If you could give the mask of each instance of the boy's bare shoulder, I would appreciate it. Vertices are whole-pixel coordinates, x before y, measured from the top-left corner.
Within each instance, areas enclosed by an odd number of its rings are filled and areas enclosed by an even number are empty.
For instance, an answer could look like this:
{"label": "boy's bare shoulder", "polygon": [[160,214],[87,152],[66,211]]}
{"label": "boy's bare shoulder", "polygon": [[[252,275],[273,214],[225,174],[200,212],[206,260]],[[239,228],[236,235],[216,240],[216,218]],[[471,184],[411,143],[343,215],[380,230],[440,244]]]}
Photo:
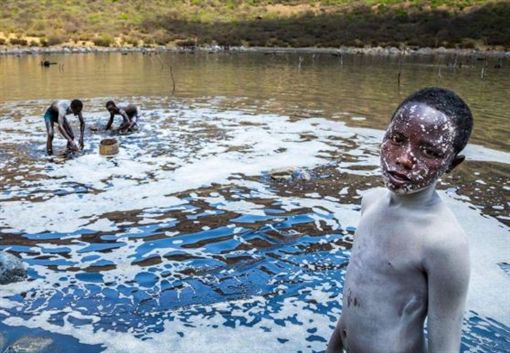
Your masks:
{"label": "boy's bare shoulder", "polygon": [[424,246],[425,254],[435,257],[438,256],[448,256],[458,252],[463,253],[468,252],[468,239],[463,229],[450,209],[442,201],[430,216],[427,228],[425,228],[426,236],[424,236]]}
{"label": "boy's bare shoulder", "polygon": [[368,207],[374,204],[378,201],[385,197],[386,193],[387,193],[387,189],[380,187],[376,187],[378,188],[373,188],[365,191],[362,193],[361,210],[362,214],[366,209]]}

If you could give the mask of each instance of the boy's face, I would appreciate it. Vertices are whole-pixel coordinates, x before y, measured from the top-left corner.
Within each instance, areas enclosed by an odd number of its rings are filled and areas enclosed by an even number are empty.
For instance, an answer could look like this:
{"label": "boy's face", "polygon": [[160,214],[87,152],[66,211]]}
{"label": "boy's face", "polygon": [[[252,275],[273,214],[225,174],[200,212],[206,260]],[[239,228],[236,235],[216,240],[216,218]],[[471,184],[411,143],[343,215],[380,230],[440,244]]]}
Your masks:
{"label": "boy's face", "polygon": [[76,115],[80,114],[82,109],[77,107],[71,107],[71,110],[74,115]]}
{"label": "boy's face", "polygon": [[111,104],[107,106],[107,110],[111,113],[112,113],[112,114],[116,112],[116,106],[112,104]]}
{"label": "boy's face", "polygon": [[384,182],[387,188],[398,193],[413,193],[434,183],[447,171],[452,170],[464,157],[457,157],[454,151],[453,144],[456,131],[455,126],[450,118],[443,113],[423,103],[409,102],[402,106],[396,113],[385,134],[381,147],[381,164]]}

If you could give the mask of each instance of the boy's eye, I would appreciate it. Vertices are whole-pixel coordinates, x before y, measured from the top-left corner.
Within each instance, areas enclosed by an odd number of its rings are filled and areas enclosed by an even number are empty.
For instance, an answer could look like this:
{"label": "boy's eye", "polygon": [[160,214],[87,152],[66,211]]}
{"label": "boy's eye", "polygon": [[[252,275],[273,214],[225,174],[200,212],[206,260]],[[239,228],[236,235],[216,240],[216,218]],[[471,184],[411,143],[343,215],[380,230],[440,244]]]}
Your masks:
{"label": "boy's eye", "polygon": [[396,144],[400,144],[404,142],[404,140],[405,140],[403,136],[399,134],[392,134],[390,138],[391,141]]}
{"label": "boy's eye", "polygon": [[444,155],[440,152],[434,149],[427,147],[423,147],[421,150],[425,156],[433,158],[442,158],[443,156]]}

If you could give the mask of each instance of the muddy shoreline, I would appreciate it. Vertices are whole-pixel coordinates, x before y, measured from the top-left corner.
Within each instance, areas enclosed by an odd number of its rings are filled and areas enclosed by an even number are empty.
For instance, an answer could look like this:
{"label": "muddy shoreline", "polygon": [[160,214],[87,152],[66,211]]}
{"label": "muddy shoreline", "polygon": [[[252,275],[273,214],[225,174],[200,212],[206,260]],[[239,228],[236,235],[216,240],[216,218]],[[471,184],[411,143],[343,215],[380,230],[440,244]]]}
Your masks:
{"label": "muddy shoreline", "polygon": [[426,47],[415,49],[406,48],[402,49],[395,47],[379,47],[361,48],[351,47],[329,48],[316,48],[312,47],[296,48],[270,47],[231,47],[209,46],[184,47],[83,47],[21,47],[0,46],[0,56],[13,55],[11,56],[34,55],[65,54],[109,53],[163,53],[167,52],[186,53],[202,52],[209,53],[235,52],[240,53],[297,54],[325,54],[338,56],[345,55],[399,56],[401,55],[410,56],[434,56],[438,55],[449,56],[467,56],[502,58],[510,58],[510,51],[487,50],[473,49],[431,48]]}

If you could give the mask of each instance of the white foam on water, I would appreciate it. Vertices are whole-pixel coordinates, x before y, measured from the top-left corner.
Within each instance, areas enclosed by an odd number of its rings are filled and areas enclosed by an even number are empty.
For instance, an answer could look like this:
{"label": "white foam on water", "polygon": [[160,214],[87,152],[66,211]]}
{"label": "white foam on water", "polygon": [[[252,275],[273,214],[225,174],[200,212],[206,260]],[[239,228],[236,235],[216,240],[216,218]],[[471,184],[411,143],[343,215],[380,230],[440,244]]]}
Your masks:
{"label": "white foam on water", "polygon": [[[253,297],[249,299],[196,307],[205,310],[207,314],[186,315],[193,307],[173,312],[170,319],[163,319],[164,332],[148,334],[143,341],[133,336],[133,329],[126,332],[95,330],[88,324],[77,327],[68,321],[70,317],[91,319],[93,322],[99,319],[93,315],[87,315],[71,310],[65,311],[64,326],[51,324],[50,316],[59,312],[43,311],[27,320],[17,317],[6,318],[3,322],[8,325],[42,329],[61,334],[72,335],[82,343],[91,345],[100,344],[106,347],[105,353],[146,352],[154,353],[187,352],[203,352],[206,346],[208,352],[244,352],[271,353],[277,351],[324,350],[327,343],[319,341],[309,341],[305,339],[311,335],[308,329],[315,329],[313,335],[328,338],[332,330],[330,326],[336,324],[331,322],[322,314],[315,312],[313,306],[295,298],[285,298],[278,305],[278,310],[269,314],[269,318],[264,318],[251,326],[241,325],[239,321],[234,327],[225,326],[226,319],[219,312],[229,312],[232,317],[240,317],[252,321],[254,316],[266,311],[266,299],[262,297]],[[323,294],[328,288],[319,287],[309,290],[306,299],[320,303],[332,300]],[[276,325],[274,320],[284,320],[284,325]],[[340,311],[336,309],[330,315],[338,316]],[[289,322],[290,317],[299,324]],[[282,339],[285,343],[280,343],[277,339]]]}
{"label": "white foam on water", "polygon": [[239,201],[227,202],[223,205],[216,206],[220,209],[238,213],[252,215],[265,216],[265,212],[263,211],[264,205],[257,204],[243,200]]}
{"label": "white foam on water", "polygon": [[471,277],[468,295],[467,308],[485,316],[490,317],[510,326],[510,281],[510,277],[496,264],[509,261],[510,247],[510,229],[491,217],[483,216],[478,210],[471,208],[469,204],[459,201],[443,192],[442,196],[456,217],[469,238],[471,269]]}
{"label": "white foam on water", "polygon": [[309,208],[315,211],[314,218],[324,222],[334,230],[341,228],[345,229],[348,226],[357,226],[359,219],[359,213],[357,210],[358,206],[353,204],[343,204],[325,199],[286,197],[280,198],[282,204],[282,208],[289,211],[302,208]]}
{"label": "white foam on water", "polygon": [[507,164],[510,164],[510,153],[496,150],[485,147],[480,145],[468,144],[462,153],[466,155],[466,159],[476,161],[491,162],[495,162]]}
{"label": "white foam on water", "polygon": [[[168,159],[164,156],[150,159],[150,164],[142,159],[142,163],[132,162],[133,154],[120,154],[115,160],[115,167],[111,161],[96,155],[86,155],[68,162],[61,168],[49,173],[49,177],[61,177],[60,183],[67,182],[82,184],[104,191],[97,194],[88,193],[83,195],[72,194],[51,198],[37,203],[26,201],[14,201],[3,204],[0,213],[0,226],[16,229],[20,232],[38,233],[44,231],[69,232],[88,225],[91,217],[110,212],[119,212],[159,206],[164,207],[184,202],[167,195],[216,183],[225,183],[232,174],[257,175],[267,170],[282,166],[293,167],[309,167],[326,162],[321,157],[317,157],[318,152],[333,148],[324,143],[312,141],[305,143],[287,130],[302,131],[286,118],[261,117],[256,120],[267,120],[265,126],[238,127],[237,133],[230,140],[206,142],[193,154],[187,156],[188,162],[170,171],[162,171],[160,166],[168,164]],[[125,185],[121,188],[107,188],[106,184],[110,179],[143,178],[151,171],[157,179],[145,184],[135,183]],[[218,143],[233,149],[250,146],[253,152],[243,153],[234,151],[219,153]],[[223,126],[226,114],[224,111],[214,122]],[[254,117],[239,115],[242,122]],[[281,148],[286,151],[275,155],[274,151]],[[49,209],[55,217],[47,217]]]}
{"label": "white foam on water", "polygon": [[[331,154],[338,150],[353,158],[353,162],[336,161],[341,170],[353,174],[376,175],[379,162],[377,151],[383,132],[379,130],[347,127],[344,123],[321,118],[292,121],[287,117],[268,114],[253,115],[243,111],[225,111],[199,107],[184,109],[175,114],[162,109],[147,112],[151,119],[143,124],[139,134],[143,141],[137,145],[137,135],[122,138],[120,155],[107,159],[92,152],[56,165],[45,159],[36,162],[31,176],[43,174],[44,178],[18,180],[23,187],[9,189],[12,194],[0,196],[0,227],[8,232],[19,233],[59,232],[71,233],[84,228],[99,232],[113,232],[120,226],[103,215],[113,212],[141,211],[139,225],[162,223],[160,211],[187,205],[188,201],[174,194],[214,184],[227,184],[247,188],[252,198],[275,199],[286,212],[309,207],[319,230],[322,223],[334,229],[356,226],[359,218],[358,205],[344,204],[313,192],[303,197],[279,197],[263,182],[242,179],[241,175],[258,176],[273,169],[288,168],[308,168],[331,163]],[[63,328],[50,323],[51,311],[40,310],[28,320],[12,316],[4,320],[7,325],[45,328],[50,331],[74,336],[84,343],[105,345],[108,352],[168,352],[168,346],[175,351],[200,352],[205,346],[209,352],[269,352],[325,349],[325,342],[308,342],[306,328],[317,328],[316,336],[329,337],[332,324],[325,315],[314,312],[304,302],[291,297],[284,299],[279,310],[252,327],[238,325],[234,328],[226,327],[223,315],[185,315],[190,308],[175,311],[173,315],[182,319],[166,320],[164,332],[148,334],[143,341],[134,337],[132,332],[94,331],[92,325],[73,326],[69,317],[89,318],[95,323],[98,317],[67,309]],[[510,277],[496,265],[500,262],[507,262],[510,251],[509,230],[495,219],[483,216],[465,201],[445,194],[444,198],[458,218],[469,237],[471,248],[472,276],[467,308],[510,326]],[[87,244],[70,236],[68,257],[77,269],[84,269],[91,264],[81,260],[87,256],[96,255],[115,264],[115,269],[103,272],[104,282],[122,283],[133,280],[141,269],[131,264],[136,257],[140,240],[121,237],[124,246],[107,252],[94,251],[80,252]],[[44,150],[44,128],[41,117],[27,117],[15,122],[11,118],[1,117],[2,142],[16,144],[37,143],[39,152]],[[32,290],[38,293],[51,292],[55,283],[63,284],[62,273],[35,264],[32,269],[45,279],[2,286],[3,296]],[[220,209],[246,215],[265,215],[262,205],[246,200],[231,201],[216,193],[206,198],[191,194],[192,199],[200,199]],[[249,320],[254,314],[265,310],[266,298],[253,297],[246,300],[214,304],[206,307],[210,313],[222,309]],[[469,160],[510,163],[509,153],[469,145],[466,151]],[[212,255],[202,248],[186,249],[179,246],[184,240],[179,239],[164,247],[155,248],[144,254],[145,258],[177,249],[192,256],[211,259]],[[322,302],[328,300],[329,287],[310,288],[310,298]],[[36,202],[10,198],[39,190],[43,198]],[[273,320],[294,316],[305,325],[277,325]],[[13,308],[21,304],[0,297],[0,308]],[[81,185],[89,189],[88,193],[76,194],[70,184]],[[256,303],[251,309],[235,309],[244,303]],[[90,113],[88,119],[99,120],[104,113]],[[90,137],[93,151],[101,136]],[[374,166],[372,170],[352,170],[357,166]],[[142,233],[139,228],[133,227],[128,234]],[[343,139],[361,147],[350,147]],[[310,275],[300,273],[300,279],[304,280]],[[276,338],[289,339],[283,345]],[[344,188],[338,192],[342,195],[348,191]],[[55,195],[56,191],[72,192]],[[71,281],[75,273],[67,273]],[[174,271],[180,266],[172,263]],[[307,140],[303,135],[316,137]]]}

